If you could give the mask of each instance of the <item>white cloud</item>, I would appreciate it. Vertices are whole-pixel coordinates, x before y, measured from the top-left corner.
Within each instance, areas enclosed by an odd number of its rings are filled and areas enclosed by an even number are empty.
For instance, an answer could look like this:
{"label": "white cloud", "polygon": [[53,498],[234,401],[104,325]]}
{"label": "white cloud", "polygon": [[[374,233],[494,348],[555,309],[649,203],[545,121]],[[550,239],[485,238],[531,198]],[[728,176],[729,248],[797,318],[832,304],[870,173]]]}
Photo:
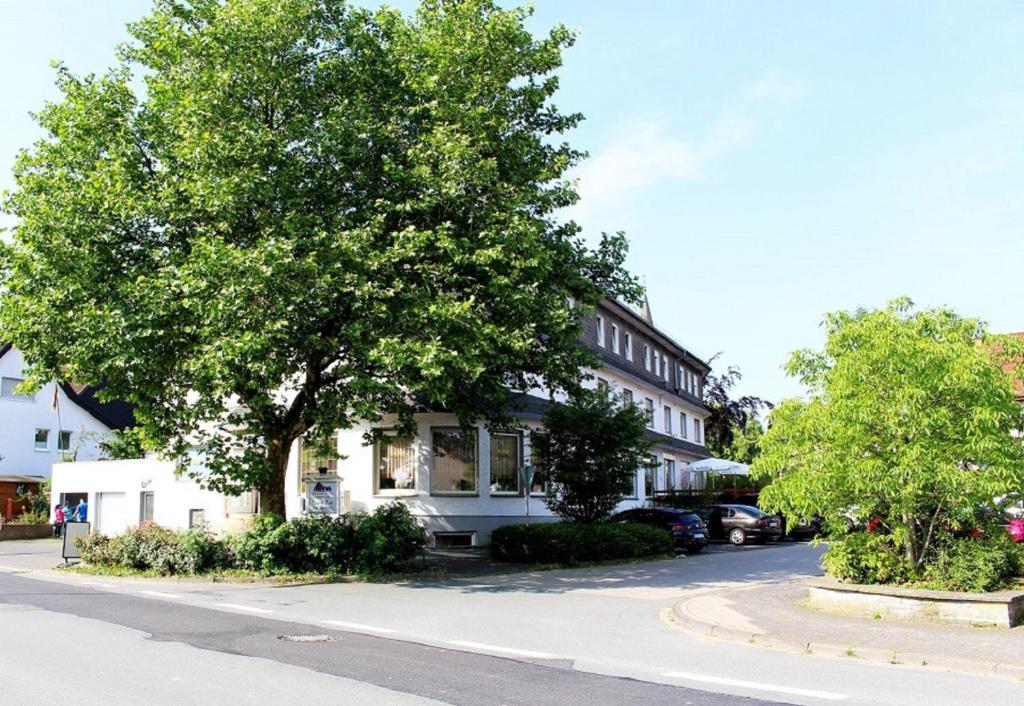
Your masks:
{"label": "white cloud", "polygon": [[618,137],[596,152],[593,157],[583,164],[577,175],[581,200],[570,215],[578,221],[584,221],[588,215],[619,206],[649,185],[665,180],[696,181],[702,179],[711,163],[744,143],[771,109],[798,100],[805,91],[802,83],[771,70],[740,93],[733,105],[723,110],[708,128],[704,136],[697,139],[688,139],[673,133],[664,118],[643,118],[618,131]]}

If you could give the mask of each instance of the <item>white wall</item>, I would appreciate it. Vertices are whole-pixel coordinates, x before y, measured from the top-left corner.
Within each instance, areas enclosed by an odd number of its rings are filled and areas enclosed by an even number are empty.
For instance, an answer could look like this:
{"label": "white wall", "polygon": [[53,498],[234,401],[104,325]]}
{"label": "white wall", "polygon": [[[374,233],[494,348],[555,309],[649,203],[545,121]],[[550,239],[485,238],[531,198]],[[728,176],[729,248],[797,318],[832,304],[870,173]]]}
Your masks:
{"label": "white wall", "polygon": [[[30,399],[13,399],[0,398],[0,458],[0,474],[14,474],[50,476],[52,464],[62,460],[66,453],[57,449],[60,430],[72,431],[70,450],[80,460],[96,460],[99,456],[98,443],[110,435],[110,430],[102,423],[69,399],[56,383],[48,383]],[[12,349],[0,358],[0,377],[23,378],[23,358],[18,350]],[[43,451],[34,449],[35,431],[40,428],[49,430],[47,449]],[[58,413],[52,406],[55,386],[58,391]]]}
{"label": "white wall", "polygon": [[[168,528],[183,530],[189,527],[190,509],[203,509],[207,523],[215,530],[230,529],[234,518],[226,512],[226,500],[221,494],[203,489],[195,482],[185,477],[175,476],[175,463],[150,458],[146,459],[65,463],[58,463],[53,466],[52,485],[53,505],[62,493],[71,493],[71,507],[75,505],[82,494],[86,495],[89,508],[89,520],[94,528],[102,528],[106,533],[113,534],[129,526],[137,526],[140,520],[142,493],[154,492],[154,506],[153,521]],[[99,493],[124,493],[123,512],[119,517],[104,516],[103,502],[97,503]]]}

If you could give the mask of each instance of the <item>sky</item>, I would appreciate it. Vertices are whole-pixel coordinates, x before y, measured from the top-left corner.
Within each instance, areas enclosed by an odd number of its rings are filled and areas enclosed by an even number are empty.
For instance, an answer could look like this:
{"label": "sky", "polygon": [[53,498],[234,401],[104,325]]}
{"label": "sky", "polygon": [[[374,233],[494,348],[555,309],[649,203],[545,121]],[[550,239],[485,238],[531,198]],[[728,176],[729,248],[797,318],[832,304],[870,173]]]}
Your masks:
{"label": "sky", "polygon": [[[776,0],[693,2],[685,0],[538,0],[529,26],[539,34],[559,22],[579,30],[579,41],[566,55],[556,105],[588,118],[568,139],[591,156],[575,173],[582,200],[569,214],[593,241],[601,231],[626,231],[631,244],[627,267],[645,281],[655,324],[716,368],[737,365],[744,378],[737,391],[777,401],[802,391],[781,369],[793,349],[822,346],[824,312],[874,306],[906,294],[921,306],[949,306],[964,315],[981,317],[996,331],[1024,331],[1024,237],[1024,51],[1024,3],[991,1],[814,3]],[[39,136],[28,114],[56,95],[49,61],[59,59],[76,72],[103,71],[114,63],[114,46],[127,38],[123,24],[148,12],[149,0],[0,0],[0,189],[11,187],[10,167],[17,152]],[[390,3],[409,11],[413,0]]]}

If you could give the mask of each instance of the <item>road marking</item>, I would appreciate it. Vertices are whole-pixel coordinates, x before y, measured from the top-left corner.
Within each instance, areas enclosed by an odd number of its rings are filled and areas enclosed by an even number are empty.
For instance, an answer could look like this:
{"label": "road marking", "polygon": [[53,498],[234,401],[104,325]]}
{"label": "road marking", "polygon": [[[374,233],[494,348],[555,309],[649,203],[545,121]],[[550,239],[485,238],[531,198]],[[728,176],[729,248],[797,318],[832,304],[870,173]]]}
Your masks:
{"label": "road marking", "polygon": [[351,628],[357,630],[373,632],[385,634],[398,632],[396,630],[357,623],[351,622],[332,620],[324,620],[323,623],[346,628]]}
{"label": "road marking", "polygon": [[458,646],[508,654],[525,657],[541,659],[555,659],[557,656],[548,653],[505,647],[469,641],[460,641],[446,641],[448,644]]}
{"label": "road marking", "polygon": [[754,682],[704,675],[680,672],[669,672],[662,675],[666,677],[726,686],[732,686],[754,690],[765,691],[837,701],[849,698],[847,695],[830,692]]}
{"label": "road marking", "polygon": [[83,585],[95,586],[102,588],[114,588],[114,584],[92,581],[82,581]]}
{"label": "road marking", "polygon": [[219,603],[215,605],[222,607],[225,607],[243,611],[264,614],[269,614],[273,612],[272,610],[237,604],[229,603]]}
{"label": "road marking", "polygon": [[140,590],[139,593],[142,594],[160,598],[173,599],[179,599],[183,597],[179,594],[175,594],[150,590]]}

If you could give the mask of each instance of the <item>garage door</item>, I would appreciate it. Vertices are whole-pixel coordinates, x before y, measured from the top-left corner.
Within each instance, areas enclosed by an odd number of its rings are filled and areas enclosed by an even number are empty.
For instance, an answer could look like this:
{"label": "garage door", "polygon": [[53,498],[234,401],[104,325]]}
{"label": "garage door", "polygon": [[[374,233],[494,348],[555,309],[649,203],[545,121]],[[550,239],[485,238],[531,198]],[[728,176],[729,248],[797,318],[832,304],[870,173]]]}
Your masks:
{"label": "garage door", "polygon": [[132,525],[132,518],[128,511],[128,506],[125,493],[118,493],[107,492],[103,493],[97,493],[96,524],[97,531],[108,536],[119,534]]}

